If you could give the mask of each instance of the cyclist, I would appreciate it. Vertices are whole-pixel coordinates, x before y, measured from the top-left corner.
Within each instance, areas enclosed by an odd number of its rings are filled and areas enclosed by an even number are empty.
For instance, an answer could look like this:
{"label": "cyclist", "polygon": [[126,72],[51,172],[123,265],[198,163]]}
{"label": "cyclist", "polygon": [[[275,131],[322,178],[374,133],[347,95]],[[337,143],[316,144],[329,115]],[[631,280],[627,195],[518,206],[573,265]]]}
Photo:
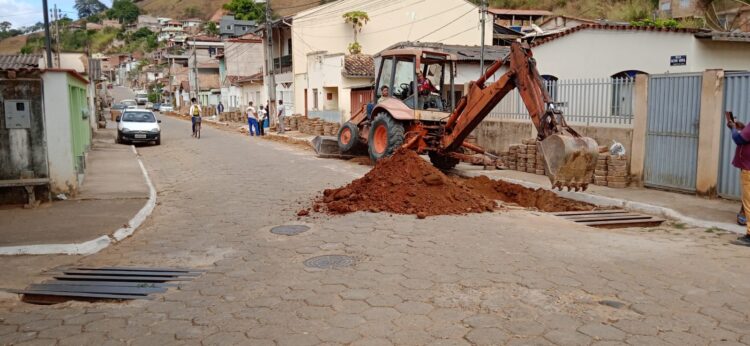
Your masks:
{"label": "cyclist", "polygon": [[189,113],[192,117],[192,136],[195,137],[196,135],[196,123],[200,123],[201,121],[201,115],[202,111],[200,106],[196,99],[197,98],[192,98],[191,101],[191,105],[189,109]]}

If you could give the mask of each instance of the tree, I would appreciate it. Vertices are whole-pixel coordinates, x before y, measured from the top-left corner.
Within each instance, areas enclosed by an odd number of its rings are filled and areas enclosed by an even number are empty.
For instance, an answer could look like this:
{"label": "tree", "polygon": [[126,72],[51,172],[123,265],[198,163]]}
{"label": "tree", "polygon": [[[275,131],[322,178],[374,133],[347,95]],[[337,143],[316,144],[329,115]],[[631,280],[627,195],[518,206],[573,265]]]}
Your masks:
{"label": "tree", "polygon": [[219,33],[219,29],[216,23],[215,22],[211,22],[209,21],[206,26],[205,29],[205,31],[208,35],[213,36],[217,36]]}
{"label": "tree", "polygon": [[233,13],[235,19],[244,20],[253,20],[259,22],[263,22],[265,17],[265,5],[257,3],[253,0],[231,0],[231,2],[223,5],[223,8]]}
{"label": "tree", "polygon": [[[736,28],[734,27],[742,24],[738,22],[741,16],[736,16],[734,22],[723,25],[721,23],[718,16],[717,5],[721,1],[715,0],[698,0],[698,6],[704,14],[704,18],[707,25],[713,30],[728,31]],[[735,0],[732,2],[741,5],[750,5],[750,0]]]}
{"label": "tree", "polygon": [[13,24],[7,21],[2,21],[4,22],[0,22],[0,31],[5,32],[9,30],[11,27],[12,25]]}
{"label": "tree", "polygon": [[77,10],[79,18],[85,18],[94,15],[103,11],[107,10],[106,6],[98,0],[75,0],[74,8]]}
{"label": "tree", "polygon": [[367,13],[363,11],[349,11],[351,12],[344,13],[342,17],[343,17],[346,23],[351,24],[354,32],[354,42],[349,45],[349,50],[351,54],[359,54],[361,51],[361,46],[358,42],[358,33],[361,32],[363,26],[369,21],[369,17]]}
{"label": "tree", "polygon": [[117,19],[124,23],[132,23],[136,21],[138,16],[140,13],[140,9],[130,0],[113,0],[112,8],[107,11],[107,17],[111,19]]}

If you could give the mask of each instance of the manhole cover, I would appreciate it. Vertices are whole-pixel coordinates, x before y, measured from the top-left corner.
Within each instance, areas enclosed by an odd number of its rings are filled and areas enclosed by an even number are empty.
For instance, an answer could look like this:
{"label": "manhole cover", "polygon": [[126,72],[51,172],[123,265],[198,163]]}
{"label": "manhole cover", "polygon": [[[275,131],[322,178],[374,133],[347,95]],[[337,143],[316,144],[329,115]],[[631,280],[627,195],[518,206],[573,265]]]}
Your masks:
{"label": "manhole cover", "polygon": [[283,225],[281,226],[276,226],[271,229],[271,233],[280,235],[284,235],[291,236],[299,234],[309,230],[309,227],[304,225]]}
{"label": "manhole cover", "polygon": [[353,257],[341,255],[324,255],[311,258],[305,261],[304,265],[308,267],[318,268],[325,269],[334,269],[338,268],[352,266],[356,260]]}

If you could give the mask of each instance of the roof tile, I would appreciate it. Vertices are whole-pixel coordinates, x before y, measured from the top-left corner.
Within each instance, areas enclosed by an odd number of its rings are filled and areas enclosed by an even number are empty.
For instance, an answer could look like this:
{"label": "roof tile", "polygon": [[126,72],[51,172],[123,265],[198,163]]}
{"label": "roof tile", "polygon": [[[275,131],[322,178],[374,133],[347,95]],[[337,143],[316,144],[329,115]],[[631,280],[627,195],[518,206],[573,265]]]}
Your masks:
{"label": "roof tile", "polygon": [[374,77],[374,61],[372,55],[358,54],[353,55],[345,55],[344,68],[343,75],[347,77]]}

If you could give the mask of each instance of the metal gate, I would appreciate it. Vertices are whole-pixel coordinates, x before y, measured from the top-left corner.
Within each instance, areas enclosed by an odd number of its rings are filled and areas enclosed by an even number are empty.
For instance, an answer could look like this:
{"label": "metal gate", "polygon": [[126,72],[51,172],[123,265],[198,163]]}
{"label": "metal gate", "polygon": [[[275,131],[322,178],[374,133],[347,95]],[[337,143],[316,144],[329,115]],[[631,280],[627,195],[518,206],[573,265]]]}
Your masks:
{"label": "metal gate", "polygon": [[[750,121],[750,73],[745,72],[743,73],[726,73],[724,87],[723,107],[724,111],[732,111],[736,119],[746,124]],[[721,134],[721,155],[719,169],[719,176],[717,190],[719,195],[724,198],[737,199],[741,198],[741,193],[739,175],[739,170],[731,165],[736,146],[731,139],[730,132],[724,127]]]}
{"label": "metal gate", "polygon": [[650,76],[648,102],[648,120],[646,146],[646,156],[644,174],[644,184],[648,186],[686,191],[695,191],[696,183],[700,105],[702,74],[668,74]]}

